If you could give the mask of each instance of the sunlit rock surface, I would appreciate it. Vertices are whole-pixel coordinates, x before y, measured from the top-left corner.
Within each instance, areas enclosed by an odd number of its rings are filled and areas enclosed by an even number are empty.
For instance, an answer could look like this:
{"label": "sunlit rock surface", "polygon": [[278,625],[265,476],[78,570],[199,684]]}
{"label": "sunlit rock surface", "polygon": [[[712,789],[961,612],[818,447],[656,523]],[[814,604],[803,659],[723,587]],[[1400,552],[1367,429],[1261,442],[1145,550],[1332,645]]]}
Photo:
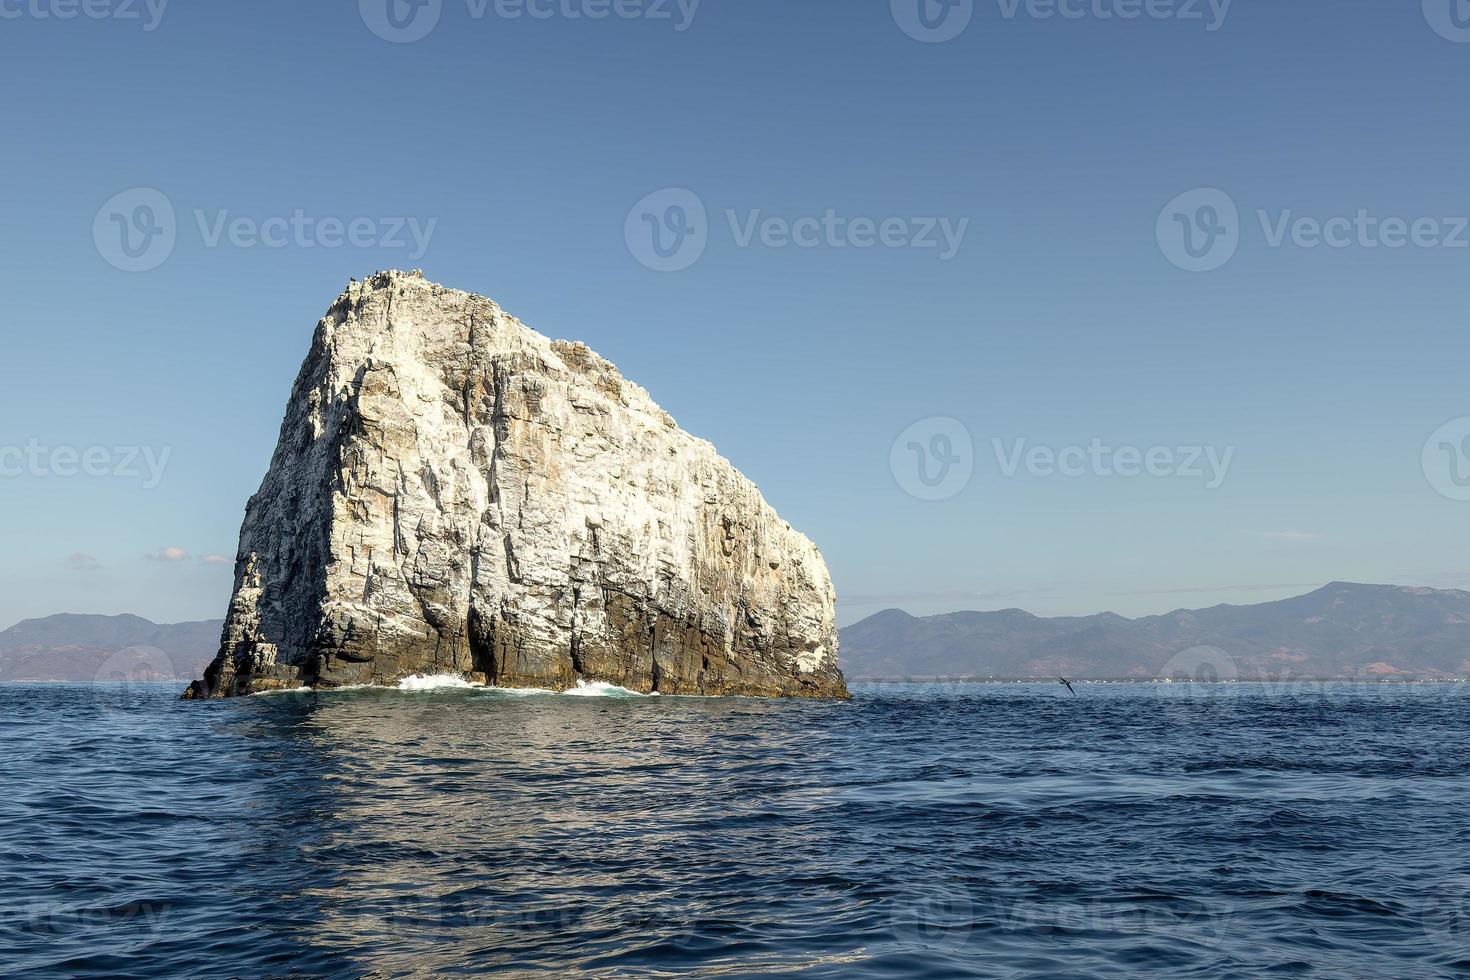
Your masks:
{"label": "sunlit rock surface", "polygon": [[391,684],[415,674],[451,674],[500,686],[566,689],[581,680],[609,682],[638,692],[846,697],[838,662],[833,588],[822,558],[710,444],[686,433],[639,387],[582,344],[549,340],[507,315],[492,300],[430,283],[417,273],[388,272],[349,287],[321,322],[294,388],[269,472],[247,508],[237,559],[234,592],[218,656],[185,697],[223,697],[283,688]]}

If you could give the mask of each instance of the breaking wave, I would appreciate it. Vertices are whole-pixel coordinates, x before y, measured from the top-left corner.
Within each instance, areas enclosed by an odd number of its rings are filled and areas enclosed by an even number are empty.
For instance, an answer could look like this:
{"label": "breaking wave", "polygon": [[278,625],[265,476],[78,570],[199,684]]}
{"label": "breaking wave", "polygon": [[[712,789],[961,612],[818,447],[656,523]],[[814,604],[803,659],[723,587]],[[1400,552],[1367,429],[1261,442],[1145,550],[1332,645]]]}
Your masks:
{"label": "breaking wave", "polygon": [[657,692],[646,695],[611,683],[596,681],[591,682],[579,680],[573,688],[561,692],[539,688],[510,688],[492,687],[484,689],[493,694],[517,697],[538,696],[567,696],[590,697],[629,698],[658,697]]}
{"label": "breaking wave", "polygon": [[567,696],[610,697],[633,697],[658,696],[656,692],[650,695],[645,695],[607,682],[596,682],[578,681],[575,687],[563,692]]}
{"label": "breaking wave", "polygon": [[393,688],[400,691],[411,691],[415,692],[451,689],[462,690],[483,688],[485,685],[468,681],[457,675],[417,675],[403,679]]}

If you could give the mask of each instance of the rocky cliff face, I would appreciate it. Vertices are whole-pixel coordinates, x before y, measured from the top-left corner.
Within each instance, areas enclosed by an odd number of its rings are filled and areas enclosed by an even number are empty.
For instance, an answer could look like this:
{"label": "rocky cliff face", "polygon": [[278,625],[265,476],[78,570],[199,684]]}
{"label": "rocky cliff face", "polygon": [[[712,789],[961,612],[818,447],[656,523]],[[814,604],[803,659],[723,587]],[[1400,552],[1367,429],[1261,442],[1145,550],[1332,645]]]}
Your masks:
{"label": "rocky cliff face", "polygon": [[321,321],[293,391],[269,473],[247,508],[221,651],[186,697],[224,697],[281,688],[393,683],[413,674],[453,674],[502,686],[566,689],[580,680],[611,682],[644,693],[846,697],[837,659],[833,587],[818,549],[777,515],[753,485],[707,443],[686,433],[638,387],[582,344],[547,340],[487,299],[427,282],[421,275],[390,272],[350,286]]}

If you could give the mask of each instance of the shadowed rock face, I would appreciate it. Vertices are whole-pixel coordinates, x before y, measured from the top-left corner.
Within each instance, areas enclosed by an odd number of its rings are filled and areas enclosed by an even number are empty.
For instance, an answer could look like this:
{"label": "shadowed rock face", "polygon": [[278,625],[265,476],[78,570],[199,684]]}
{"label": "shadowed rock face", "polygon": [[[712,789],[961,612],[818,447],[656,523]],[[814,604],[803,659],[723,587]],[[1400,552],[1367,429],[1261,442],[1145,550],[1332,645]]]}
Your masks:
{"label": "shadowed rock face", "polygon": [[393,683],[413,674],[453,674],[502,686],[564,689],[581,680],[611,682],[639,692],[847,697],[837,658],[833,587],[822,558],[711,445],[684,432],[638,387],[582,344],[549,341],[482,297],[432,284],[419,275],[390,272],[350,286],[321,321],[291,397],[269,473],[246,509],[222,650],[185,697],[223,697],[283,688]]}

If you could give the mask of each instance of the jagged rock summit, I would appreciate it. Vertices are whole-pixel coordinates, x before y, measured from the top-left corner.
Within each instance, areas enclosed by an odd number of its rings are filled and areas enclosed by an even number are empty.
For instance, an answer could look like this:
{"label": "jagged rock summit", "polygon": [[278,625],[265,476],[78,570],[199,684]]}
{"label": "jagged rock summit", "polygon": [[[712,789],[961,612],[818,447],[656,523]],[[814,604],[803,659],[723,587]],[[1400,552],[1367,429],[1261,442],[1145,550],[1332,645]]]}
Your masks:
{"label": "jagged rock summit", "polygon": [[306,686],[391,685],[408,676],[449,674],[499,686],[568,689],[581,680],[669,694],[847,697],[837,658],[833,585],[816,546],[782,520],[748,481],[708,443],[684,432],[643,390],[582,344],[550,340],[522,325],[489,299],[428,282],[420,273],[387,272],[350,285],[320,322],[293,391],[268,474],[247,508],[237,557],[234,591],[218,656],[184,697],[215,698]]}

